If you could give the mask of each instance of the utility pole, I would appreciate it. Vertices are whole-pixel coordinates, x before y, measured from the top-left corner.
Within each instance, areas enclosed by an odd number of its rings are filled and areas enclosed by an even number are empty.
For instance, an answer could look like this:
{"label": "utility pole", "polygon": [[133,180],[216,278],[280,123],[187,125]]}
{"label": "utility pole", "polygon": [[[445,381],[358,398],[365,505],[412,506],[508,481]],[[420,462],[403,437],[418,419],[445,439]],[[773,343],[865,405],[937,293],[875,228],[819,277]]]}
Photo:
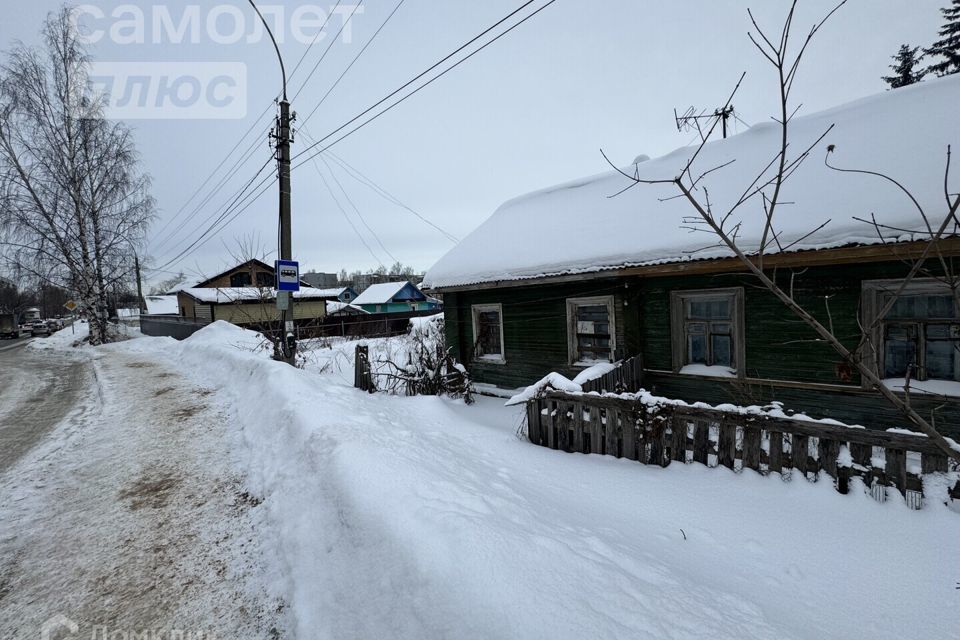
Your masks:
{"label": "utility pole", "polygon": [[[285,94],[279,104],[279,115],[276,132],[277,146],[277,157],[279,165],[279,211],[280,233],[280,260],[292,260],[291,186],[291,163],[290,158],[291,126],[290,106]],[[291,292],[285,291],[277,291],[278,308],[281,314],[281,324],[284,338],[282,344],[284,360],[290,364],[295,364],[296,346]],[[286,299],[281,302],[281,297]]]}
{"label": "utility pole", "polygon": [[[276,159],[278,163],[279,187],[280,260],[292,260],[291,186],[290,145],[292,141],[290,104],[287,98],[287,79],[283,60],[276,40],[269,25],[255,4],[253,0],[248,0],[260,19],[274,46],[280,65],[282,77],[282,98],[279,103],[279,115],[272,135],[276,142]],[[278,357],[290,365],[295,365],[296,344],[291,292],[276,290],[276,300],[280,318],[280,333],[277,346]]]}
{"label": "utility pole", "polygon": [[134,253],[135,268],[137,288],[138,308],[141,313],[145,313],[146,309],[145,303],[142,292],[142,282],[140,265],[138,255]]}

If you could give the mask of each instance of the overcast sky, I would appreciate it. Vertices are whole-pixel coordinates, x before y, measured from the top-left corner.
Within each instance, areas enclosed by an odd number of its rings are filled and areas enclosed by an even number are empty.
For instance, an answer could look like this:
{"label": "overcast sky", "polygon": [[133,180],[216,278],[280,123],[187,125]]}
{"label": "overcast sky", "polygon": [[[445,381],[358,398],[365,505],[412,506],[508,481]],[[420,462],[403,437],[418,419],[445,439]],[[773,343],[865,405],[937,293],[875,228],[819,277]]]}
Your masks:
{"label": "overcast sky", "polygon": [[[775,107],[775,76],[747,39],[749,6],[764,25],[777,28],[788,1],[694,0],[659,2],[642,0],[559,1],[379,119],[337,144],[332,151],[388,192],[450,234],[463,238],[506,199],[549,185],[606,170],[600,149],[623,165],[641,153],[654,157],[690,143],[694,134],[676,131],[673,109],[719,107],[743,71],[748,75],[734,103],[738,117],[749,125],[768,119]],[[273,111],[257,120],[279,90],[281,75],[269,40],[230,42],[229,14],[209,0],[197,3],[202,20],[218,10],[225,16],[211,34],[204,23],[198,38],[175,44],[164,34],[154,43],[154,5],[180,22],[185,3],[93,2],[106,17],[89,14],[88,25],[106,31],[91,51],[99,62],[138,62],[149,76],[158,68],[203,68],[199,63],[215,62],[225,69],[246,68],[245,118],[231,112],[212,119],[130,119],[160,210],[148,246],[152,266],[208,274],[226,265],[237,238],[258,237],[269,252],[276,248],[277,195],[274,186],[208,243],[175,263],[164,266],[198,236],[208,217],[218,212],[270,156],[265,136]],[[334,175],[350,199],[346,199],[324,162],[304,164],[293,172],[294,253],[305,270],[367,269],[399,260],[423,271],[453,245],[447,237],[354,179],[329,158]],[[298,134],[293,153],[320,139],[523,3],[519,0],[407,0]],[[814,41],[794,90],[803,114],[885,90],[881,78],[900,44],[926,45],[934,40],[945,0],[850,0]],[[308,52],[289,84],[294,108],[303,120],[397,5],[397,0],[365,0],[345,31],[334,40],[347,14],[333,15],[322,38],[311,47],[289,28],[291,13],[309,3],[272,0],[273,5],[283,4],[287,17],[281,49],[289,70]],[[33,43],[45,14],[60,4],[52,0],[34,0],[6,13],[0,25],[0,41],[6,49],[17,39]],[[214,197],[194,211],[240,153],[235,154],[186,210],[180,209],[246,131],[255,124],[252,156]],[[145,10],[144,43],[120,43],[110,35],[115,8],[133,4]],[[802,0],[795,26],[797,38],[833,5],[833,0]],[[245,0],[228,3],[247,15],[246,31],[251,31],[254,19]],[[302,83],[332,40],[333,45],[305,87]],[[321,172],[344,208],[342,212],[323,184]],[[315,4],[330,11],[337,0],[321,0]],[[154,271],[152,281],[167,274]]]}

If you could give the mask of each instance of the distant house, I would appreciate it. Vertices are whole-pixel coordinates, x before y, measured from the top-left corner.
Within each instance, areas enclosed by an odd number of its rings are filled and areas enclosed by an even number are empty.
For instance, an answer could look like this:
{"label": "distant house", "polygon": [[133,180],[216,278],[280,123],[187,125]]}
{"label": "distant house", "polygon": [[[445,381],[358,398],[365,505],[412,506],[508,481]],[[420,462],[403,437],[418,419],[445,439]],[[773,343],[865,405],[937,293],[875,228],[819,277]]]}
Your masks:
{"label": "distant house", "polygon": [[[276,304],[276,291],[271,288],[240,287],[236,288],[206,288],[188,288],[178,292],[177,297],[181,316],[209,322],[223,320],[240,326],[265,327],[279,320],[280,316]],[[321,322],[326,315],[327,298],[316,295],[314,288],[303,288],[299,291],[293,293],[292,306],[294,321],[300,326]]]}
{"label": "distant house", "polygon": [[274,287],[275,276],[273,267],[257,259],[251,259],[197,283],[193,288],[221,288],[260,287]]}
{"label": "distant house", "polygon": [[[195,282],[186,281],[179,284],[165,294],[175,295],[182,290],[192,288],[240,288],[244,287],[265,288],[272,288],[275,283],[275,275],[273,266],[257,259],[250,259],[203,280]],[[301,287],[311,287],[312,285],[301,278]]]}
{"label": "distant house", "polygon": [[441,310],[442,306],[438,300],[429,297],[409,281],[403,281],[369,285],[352,303],[370,313],[398,313],[403,312]]}
{"label": "distant house", "polygon": [[[179,315],[184,318],[205,321],[224,320],[241,326],[264,327],[279,320],[279,313],[276,307],[275,275],[273,266],[256,259],[250,259],[193,285],[178,286],[175,293]],[[330,299],[329,292],[315,289],[301,280],[301,290],[294,293],[292,302],[295,322],[300,326],[322,321],[326,314],[325,300]]]}
{"label": "distant house", "polygon": [[349,303],[356,299],[358,295],[356,291],[351,287],[336,287],[321,289],[316,289],[313,293],[318,297],[322,297],[327,300],[336,301],[343,303]]}
{"label": "distant house", "polygon": [[[528,386],[554,370],[571,378],[591,364],[641,356],[644,387],[656,394],[685,400],[752,405],[782,402],[785,408],[874,428],[904,426],[905,420],[878,398],[853,368],[750,275],[739,260],[711,234],[689,232],[695,213],[670,184],[635,185],[614,170],[509,200],[426,273],[425,289],[443,294],[448,345],[477,382],[509,389]],[[828,144],[835,145],[837,162],[846,167],[865,168],[904,180],[935,225],[946,215],[943,180],[945,148],[960,148],[960,128],[929,123],[955,123],[960,96],[960,74],[877,95],[818,114],[794,117],[791,136],[804,148],[829,131],[808,161],[791,173],[778,216],[778,249],[767,246],[764,267],[855,353],[864,345],[862,357],[895,392],[909,374],[915,387],[950,396],[914,393],[911,406],[925,416],[933,413],[952,437],[960,436],[960,312],[949,286],[934,276],[943,273],[942,261],[960,258],[960,236],[945,237],[923,271],[884,318],[875,315],[911,268],[901,257],[917,254],[917,241],[929,237],[914,205],[893,185],[869,176],[842,174],[827,168],[821,158]],[[700,151],[693,174],[724,166],[704,181],[715,211],[727,211],[779,150],[779,128],[768,122],[729,138],[710,142]],[[680,176],[692,152],[687,147],[657,159],[644,159],[623,171],[644,181]],[[737,225],[739,247],[754,255],[766,227],[762,202],[738,208],[727,226]],[[952,175],[949,193],[960,191],[960,181]]]}

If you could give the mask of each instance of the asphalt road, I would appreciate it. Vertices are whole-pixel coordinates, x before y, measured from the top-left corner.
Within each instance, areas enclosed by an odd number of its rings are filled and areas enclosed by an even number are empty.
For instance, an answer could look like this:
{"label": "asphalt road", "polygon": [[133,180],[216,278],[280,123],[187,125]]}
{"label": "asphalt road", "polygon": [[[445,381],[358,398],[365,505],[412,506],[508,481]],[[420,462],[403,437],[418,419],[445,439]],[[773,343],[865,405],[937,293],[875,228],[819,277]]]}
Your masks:
{"label": "asphalt road", "polygon": [[83,385],[84,365],[75,361],[67,361],[53,352],[37,351],[24,347],[33,338],[21,338],[11,341],[0,341],[0,474],[4,473],[59,423],[74,405]]}

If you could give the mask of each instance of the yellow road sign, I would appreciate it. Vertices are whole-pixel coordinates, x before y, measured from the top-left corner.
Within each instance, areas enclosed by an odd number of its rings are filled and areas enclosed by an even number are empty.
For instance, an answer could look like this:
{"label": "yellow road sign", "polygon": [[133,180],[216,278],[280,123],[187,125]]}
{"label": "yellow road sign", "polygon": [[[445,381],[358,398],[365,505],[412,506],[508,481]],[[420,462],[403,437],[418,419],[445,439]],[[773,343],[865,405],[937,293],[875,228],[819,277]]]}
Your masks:
{"label": "yellow road sign", "polygon": [[76,302],[72,300],[68,300],[64,305],[64,306],[67,310],[72,312],[73,311],[79,306]]}

